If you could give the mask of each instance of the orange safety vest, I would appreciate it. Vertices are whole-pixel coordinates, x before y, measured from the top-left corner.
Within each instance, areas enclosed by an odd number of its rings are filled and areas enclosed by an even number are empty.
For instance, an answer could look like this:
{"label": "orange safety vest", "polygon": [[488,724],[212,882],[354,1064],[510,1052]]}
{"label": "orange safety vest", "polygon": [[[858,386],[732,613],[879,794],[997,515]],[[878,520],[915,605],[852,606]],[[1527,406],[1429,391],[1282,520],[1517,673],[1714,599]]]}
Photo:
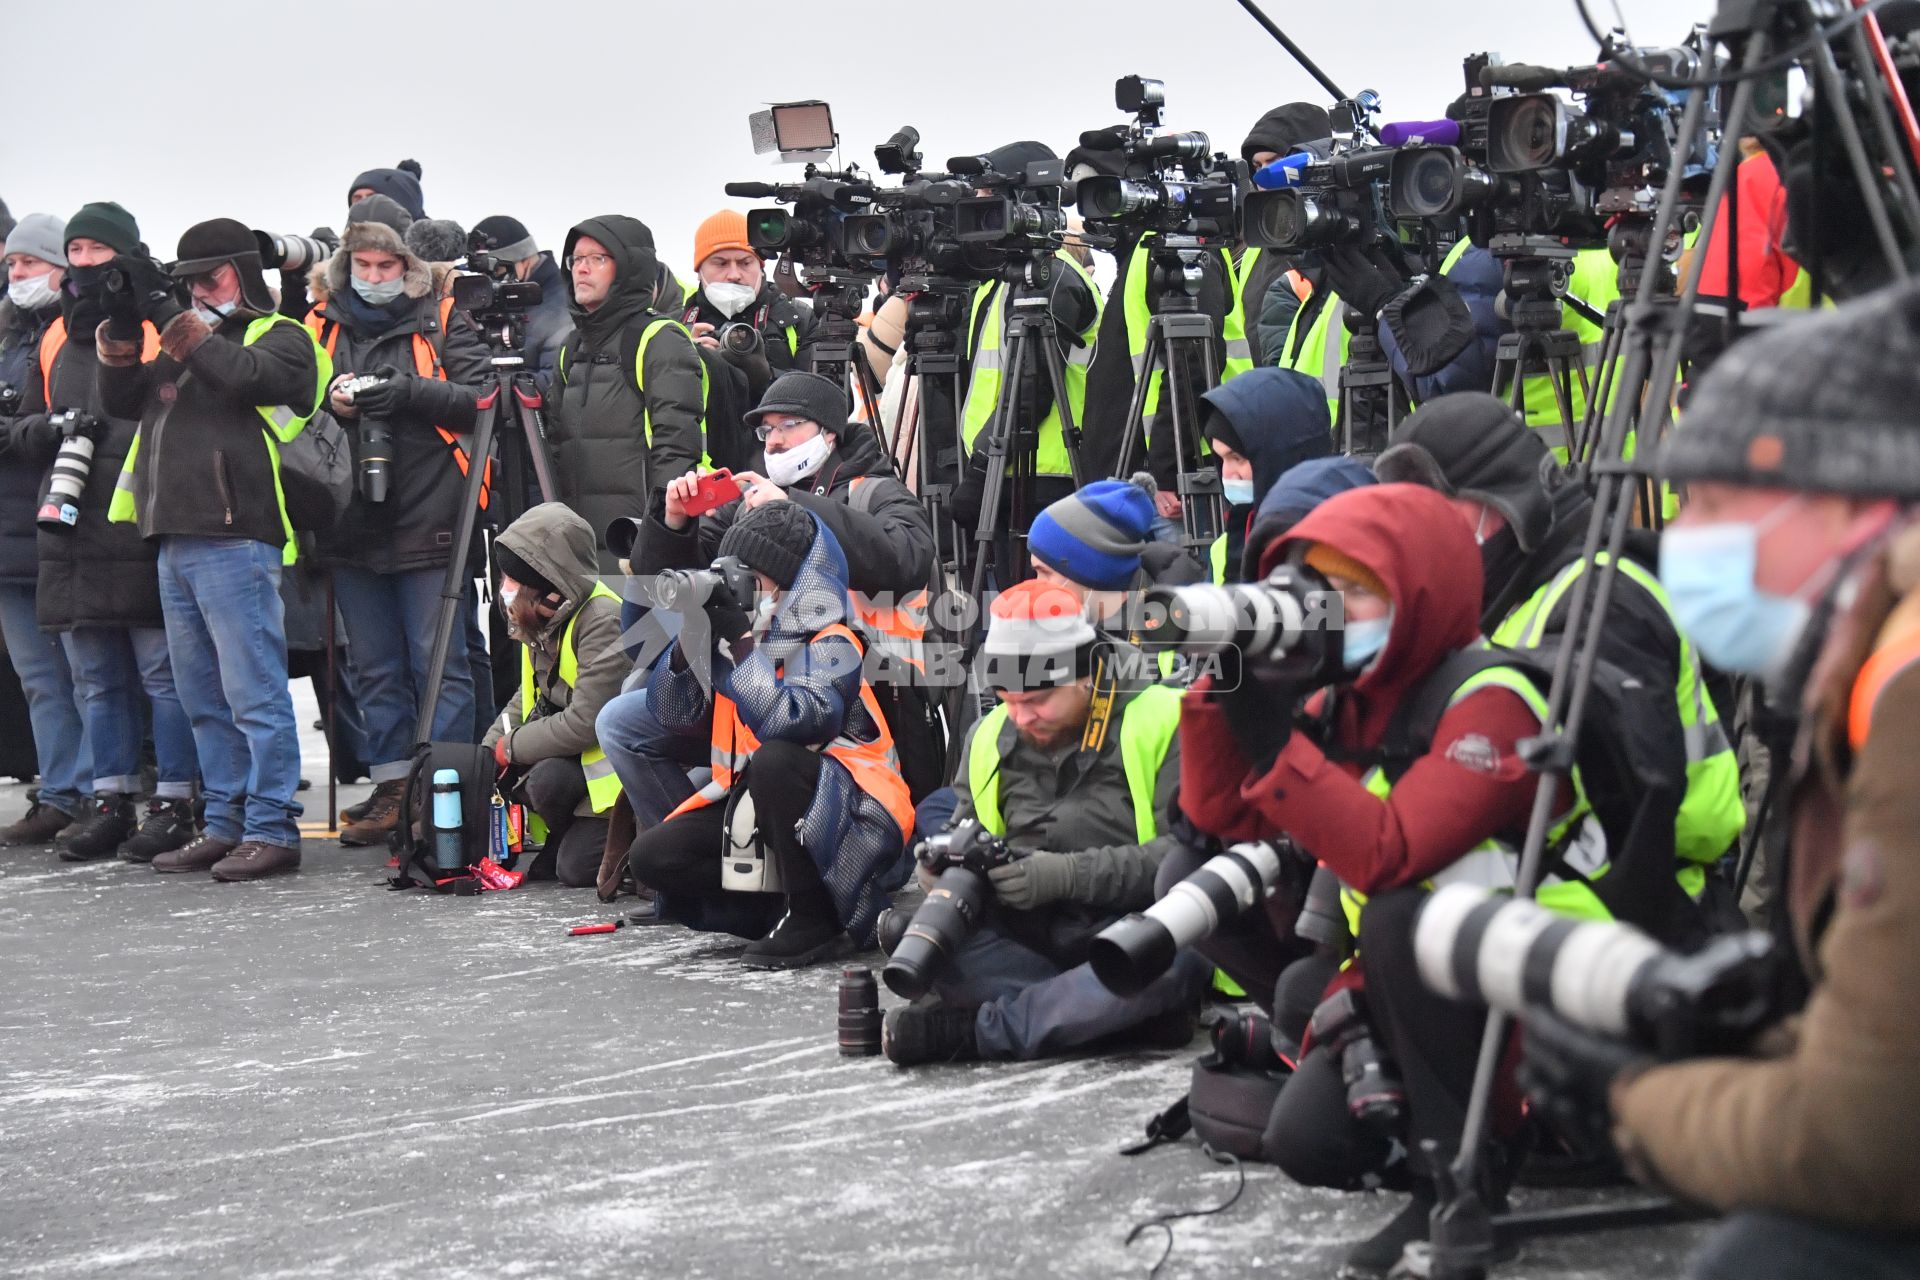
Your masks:
{"label": "orange safety vest", "polygon": [[[435,344],[424,334],[416,330],[412,335],[412,347],[416,371],[419,377],[447,380]],[[335,355],[339,325],[317,308],[308,314],[306,323],[331,359]],[[469,454],[464,442],[467,437],[438,425],[434,428],[451,450],[462,477],[468,476],[470,464]],[[480,509],[488,509],[492,479],[492,460],[488,459],[481,486]],[[446,333],[454,303],[450,296],[439,301],[440,332]]]}
{"label": "orange safety vest", "polygon": [[[51,374],[59,353],[68,339],[64,316],[55,318],[43,334],[38,350],[38,360],[43,382],[43,397],[49,410],[54,408],[51,395]],[[141,363],[151,362],[160,352],[159,332],[151,322],[143,322],[143,347],[141,355]]]}
{"label": "orange safety vest", "polygon": [[[856,618],[871,634],[881,652],[900,658],[924,673],[924,643],[928,624],[929,592],[924,588],[889,607],[880,605],[863,593],[849,591]],[[849,488],[849,508],[865,513],[869,512],[868,500],[862,500],[863,486],[871,477],[862,476],[852,479]],[[869,496],[873,490],[864,490]]]}
{"label": "orange safety vest", "polygon": [[1920,627],[1895,636],[1874,650],[1857,675],[1850,695],[1848,733],[1851,748],[1857,753],[1864,747],[1870,732],[1875,705],[1887,685],[1896,677],[1920,660]]}
{"label": "orange safety vest", "polygon": [[[860,699],[879,735],[873,742],[859,742],[843,734],[824,747],[824,753],[847,768],[859,788],[880,802],[899,827],[904,841],[911,834],[914,812],[889,729],[868,682],[862,677]],[[760,742],[740,718],[734,701],[716,691],[713,695],[711,750],[712,780],[673,810],[667,819],[711,805],[725,798]],[[856,634],[843,623],[835,623],[818,631],[816,638],[842,636],[860,647]]]}
{"label": "orange safety vest", "polygon": [[1298,269],[1289,269],[1284,273],[1283,277],[1298,300],[1304,303],[1312,296],[1313,288],[1310,280]]}

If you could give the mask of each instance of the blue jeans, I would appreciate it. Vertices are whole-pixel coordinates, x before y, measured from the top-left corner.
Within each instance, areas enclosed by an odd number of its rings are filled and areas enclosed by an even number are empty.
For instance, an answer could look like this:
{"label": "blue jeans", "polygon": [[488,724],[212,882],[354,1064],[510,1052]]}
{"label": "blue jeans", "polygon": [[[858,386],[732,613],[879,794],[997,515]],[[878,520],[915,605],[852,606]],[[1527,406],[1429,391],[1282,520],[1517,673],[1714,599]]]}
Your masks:
{"label": "blue jeans", "polygon": [[34,587],[29,585],[0,585],[0,629],[26,698],[40,777],[39,802],[76,817],[81,811],[93,768],[67,655],[58,637],[38,630]]}
{"label": "blue jeans", "polygon": [[634,813],[637,831],[645,831],[665,820],[666,816],[697,789],[688,771],[710,765],[710,734],[704,727],[697,733],[678,733],[663,726],[652,711],[645,686],[609,699],[597,717],[595,729],[601,748],[613,766]]}
{"label": "blue jeans", "polygon": [[1713,1229],[1690,1262],[1688,1280],[1828,1280],[1834,1276],[1852,1280],[1901,1280],[1920,1274],[1920,1232],[1890,1233],[1840,1227],[1769,1211],[1737,1211]]}
{"label": "blue jeans", "polygon": [[164,537],[159,558],[160,588],[176,688],[192,726],[203,778],[207,834],[223,840],[249,840],[298,849],[301,807],[295,799],[300,767],[299,741],[288,684],[283,605],[279,592],[281,550],[250,538]]}
{"label": "blue jeans", "polygon": [[[404,779],[409,772],[421,696],[425,689],[445,577],[443,570],[421,570],[398,574],[381,574],[343,565],[334,569],[334,590],[353,660],[353,690],[367,735],[369,775],[376,784]],[[432,741],[470,741],[476,718],[473,672],[468,657],[477,627],[471,584],[461,609],[470,617],[464,628],[456,621],[435,710]]]}
{"label": "blue jeans", "polygon": [[1191,951],[1182,951],[1168,970],[1137,995],[1122,997],[1109,992],[1085,963],[1064,970],[1053,961],[987,926],[969,936],[933,989],[947,1005],[978,1005],[974,1035],[980,1056],[989,1059],[1032,1059],[1063,1053],[1120,1032],[1160,1014],[1197,1003],[1211,975],[1211,965]]}
{"label": "blue jeans", "polygon": [[79,627],[63,637],[76,688],[86,712],[86,726],[95,774],[92,783],[95,794],[134,795],[141,790],[140,755],[146,718],[142,702],[149,702],[158,774],[157,796],[171,800],[191,798],[198,765],[192,726],[176,692],[165,629],[158,628]]}

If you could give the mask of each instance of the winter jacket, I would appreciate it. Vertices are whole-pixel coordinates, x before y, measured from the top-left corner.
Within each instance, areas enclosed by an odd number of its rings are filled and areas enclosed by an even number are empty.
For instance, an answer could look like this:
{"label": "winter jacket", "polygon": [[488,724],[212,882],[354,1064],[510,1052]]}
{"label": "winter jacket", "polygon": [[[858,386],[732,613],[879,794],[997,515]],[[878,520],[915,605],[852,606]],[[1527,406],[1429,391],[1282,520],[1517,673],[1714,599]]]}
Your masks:
{"label": "winter jacket", "polygon": [[[409,382],[411,401],[407,409],[386,424],[392,433],[388,496],[383,503],[370,503],[358,487],[340,523],[318,538],[319,554],[327,561],[387,574],[444,568],[451,558],[456,527],[466,499],[467,478],[440,429],[466,437],[474,427],[477,400],[492,378],[489,351],[464,312],[449,310],[444,333],[434,268],[408,251],[398,235],[382,223],[352,224],[341,247],[327,264],[329,302],[315,309],[308,322],[331,351],[334,380],[388,370]],[[373,249],[403,258],[403,296],[384,309],[368,307],[351,289],[351,253]],[[425,337],[445,378],[423,378],[416,371],[415,334]],[[340,423],[354,444],[357,483],[361,438],[368,424],[361,416],[340,415]]]}
{"label": "winter jacket", "polygon": [[[854,643],[842,635],[820,635],[827,626],[849,621],[846,563],[817,515],[815,541],[763,633],[755,633],[747,656],[736,665],[729,649],[710,651],[711,688],[680,648],[693,628],[684,629],[668,660],[656,664],[649,679],[650,702],[661,723],[672,731],[706,733],[715,689],[735,703],[741,722],[762,743],[781,740],[819,748],[844,737],[871,744],[880,732],[861,698],[862,664]],[[888,872],[898,864],[905,839],[900,825],[876,797],[860,787],[843,762],[822,751],[815,797],[796,828],[801,843],[815,862],[842,924],[863,947],[871,941],[874,922],[888,899]]]}
{"label": "winter jacket", "polygon": [[133,475],[133,494],[142,536],[244,537],[283,547],[287,540],[260,406],[289,406],[298,416],[310,413],[321,400],[320,356],[308,331],[296,321],[274,322],[252,345],[242,345],[248,326],[261,316],[243,306],[211,329],[193,310],[180,313],[161,332],[162,355],[149,364],[140,363],[140,338],[116,336],[110,320],[97,331],[102,404],[112,416],[140,418],[141,443]]}
{"label": "winter jacket", "polygon": [[[6,419],[0,419],[0,585],[33,586],[38,574],[38,556],[35,514],[48,459],[15,453],[8,443],[13,436]],[[10,301],[0,300],[0,384],[20,392],[20,414],[33,413],[45,407],[38,350],[42,337],[61,310],[57,304],[36,312],[23,312]]]}
{"label": "winter jacket", "polygon": [[[608,297],[592,312],[573,305],[574,330],[564,343],[548,409],[547,429],[560,499],[584,517],[599,540],[615,518],[645,516],[651,495],[696,465],[703,455],[704,387],[698,350],[684,329],[652,308],[660,274],[649,231],[634,219],[613,216],[589,220],[572,229],[565,244],[568,256],[583,234],[601,243],[615,259],[616,278]],[[636,382],[634,365],[644,330],[661,321],[640,361],[644,395]],[[601,571],[615,572],[617,559],[601,545]]]}
{"label": "winter jacket", "polygon": [[542,292],[541,302],[527,311],[524,355],[527,370],[533,373],[543,390],[550,386],[555,375],[560,350],[572,331],[573,321],[569,307],[568,279],[550,252],[542,251],[528,281],[539,285]]}
{"label": "winter jacket", "polygon": [[1224,420],[1225,429],[1244,446],[1243,451],[1253,465],[1254,498],[1250,504],[1229,508],[1226,524],[1226,564],[1231,571],[1240,565],[1245,536],[1263,498],[1287,470],[1304,461],[1329,455],[1333,448],[1332,426],[1320,382],[1295,370],[1259,367],[1213,389],[1202,398],[1201,436],[1211,436],[1217,420]]}
{"label": "winter jacket", "polygon": [[[1847,585],[1860,593],[1830,628],[1801,698],[1801,733],[1792,758],[1786,906],[1799,956],[1815,986],[1804,1012],[1775,1028],[1758,1057],[1702,1059],[1652,1068],[1614,1084],[1615,1140],[1632,1167],[1648,1180],[1718,1209],[1762,1209],[1865,1229],[1920,1230],[1920,1024],[1913,1015],[1912,995],[1920,969],[1920,789],[1912,784],[1912,763],[1920,749],[1920,666],[1912,661],[1920,623],[1920,585],[1910,567],[1920,561],[1920,535],[1909,525],[1870,557]],[[1855,706],[1856,688],[1870,657],[1885,679],[1877,696]]]}
{"label": "winter jacket", "polygon": [[[597,744],[595,721],[605,703],[618,694],[631,665],[620,645],[619,599],[593,593],[598,569],[593,535],[583,519],[558,502],[534,506],[499,535],[499,542],[561,590],[569,603],[541,631],[526,642],[539,703],[528,716],[520,682],[481,744],[491,749],[506,724],[515,724],[509,739],[509,760],[525,766],[547,759],[577,757]],[[561,646],[570,622],[578,676],[571,688],[558,677]],[[584,796],[574,813],[579,816],[593,815],[592,801]]]}
{"label": "winter jacket", "polygon": [[1300,265],[1291,255],[1268,249],[1259,250],[1249,271],[1246,258],[1256,251],[1244,250],[1236,265],[1241,277],[1239,284],[1247,333],[1255,367],[1273,367],[1278,366],[1291,323],[1303,303],[1287,273]]}
{"label": "winter jacket", "polygon": [[[705,421],[707,454],[715,468],[748,469],[760,446],[743,417],[759,403],[771,381],[785,371],[810,368],[812,316],[768,281],[753,305],[732,319],[756,325],[762,336],[762,352],[752,357],[742,357],[703,346],[698,347],[707,371],[708,387]],[[707,301],[703,288],[692,287],[676,315],[691,333],[696,322],[714,325],[716,332],[731,321]]]}
{"label": "winter jacket", "polygon": [[[1732,198],[1739,202],[1738,288],[1741,300],[1750,308],[1776,307],[1801,278],[1801,268],[1784,248],[1787,219],[1787,194],[1772,156],[1761,149],[1741,160],[1736,172],[1736,190]],[[1702,268],[1699,289],[1706,296],[1725,296],[1729,282],[1727,238],[1721,233],[1711,240]],[[1715,226],[1723,232],[1729,222],[1725,196]]]}
{"label": "winter jacket", "polygon": [[[869,595],[907,596],[929,585],[933,553],[932,525],[924,507],[892,473],[871,429],[850,423],[818,472],[788,491],[789,499],[806,507],[836,536],[846,567],[844,574],[850,589]],[[664,524],[664,498],[659,498],[642,529],[633,566],[637,574],[654,574],[670,568],[705,568],[718,553],[719,543],[744,508],[736,500],[676,533]],[[863,512],[849,506],[853,480],[864,477],[861,483],[878,487]]]}

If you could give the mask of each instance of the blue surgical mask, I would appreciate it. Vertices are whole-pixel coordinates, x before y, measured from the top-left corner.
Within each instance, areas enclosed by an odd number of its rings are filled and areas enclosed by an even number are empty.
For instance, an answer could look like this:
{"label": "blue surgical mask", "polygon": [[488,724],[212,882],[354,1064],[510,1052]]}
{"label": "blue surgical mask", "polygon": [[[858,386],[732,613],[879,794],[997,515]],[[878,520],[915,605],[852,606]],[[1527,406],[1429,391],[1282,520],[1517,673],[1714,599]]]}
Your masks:
{"label": "blue surgical mask", "polygon": [[1243,479],[1223,478],[1222,483],[1224,499],[1230,506],[1248,506],[1254,502],[1254,483],[1251,478]]}
{"label": "blue surgical mask", "polygon": [[1360,621],[1350,620],[1345,623],[1343,638],[1343,664],[1348,671],[1358,671],[1365,667],[1381,653],[1387,643],[1392,627],[1393,615],[1391,611],[1380,618]]}
{"label": "blue surgical mask", "polygon": [[374,306],[384,306],[394,301],[402,295],[405,287],[404,277],[377,283],[367,282],[356,275],[351,277],[351,285],[356,294],[367,303]]}
{"label": "blue surgical mask", "polygon": [[1759,541],[1764,534],[1799,502],[1790,498],[1757,523],[1731,522],[1669,528],[1662,534],[1659,578],[1669,597],[1676,622],[1708,662],[1725,671],[1778,679],[1790,661],[1809,622],[1812,607],[1798,595],[1782,597],[1760,590],[1755,583]]}

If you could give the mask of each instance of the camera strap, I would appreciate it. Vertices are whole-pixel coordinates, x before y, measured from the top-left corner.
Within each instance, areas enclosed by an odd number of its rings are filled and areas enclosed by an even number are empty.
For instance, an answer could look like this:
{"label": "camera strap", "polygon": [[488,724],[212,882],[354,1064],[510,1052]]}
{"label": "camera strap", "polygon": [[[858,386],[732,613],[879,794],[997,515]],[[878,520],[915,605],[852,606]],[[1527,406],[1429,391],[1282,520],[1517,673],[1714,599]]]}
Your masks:
{"label": "camera strap", "polygon": [[1102,749],[1112,726],[1113,713],[1117,700],[1117,682],[1109,668],[1108,656],[1104,650],[1095,657],[1092,678],[1092,694],[1087,721],[1083,728],[1081,751],[1097,753]]}

